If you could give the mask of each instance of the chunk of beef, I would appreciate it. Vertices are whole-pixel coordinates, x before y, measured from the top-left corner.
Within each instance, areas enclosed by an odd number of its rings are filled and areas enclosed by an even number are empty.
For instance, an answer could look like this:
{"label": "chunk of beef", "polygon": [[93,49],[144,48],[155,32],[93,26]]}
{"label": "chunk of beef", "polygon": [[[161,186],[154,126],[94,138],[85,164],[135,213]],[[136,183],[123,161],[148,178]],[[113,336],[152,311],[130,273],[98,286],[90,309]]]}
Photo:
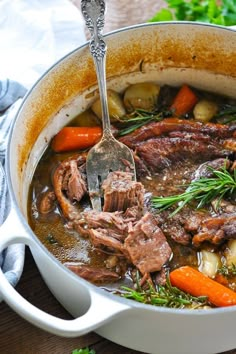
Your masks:
{"label": "chunk of beef", "polygon": [[66,262],[68,263],[64,263],[65,266],[76,274],[78,275],[84,279],[96,284],[99,283],[103,283],[116,281],[118,280],[120,276],[116,272],[103,268],[98,268],[90,266],[77,264],[76,263],[72,263]]}
{"label": "chunk of beef", "polygon": [[60,163],[54,172],[52,181],[53,181],[54,190],[56,197],[61,209],[64,216],[70,221],[74,222],[80,219],[79,211],[74,204],[73,206],[72,200],[75,199],[79,201],[87,191],[85,178],[80,171],[79,168],[83,168],[83,165],[86,159],[82,156],[79,156],[75,158],[70,158]]}
{"label": "chunk of beef", "polygon": [[43,195],[39,203],[39,213],[42,214],[47,214],[51,212],[54,208],[55,207],[55,203],[56,197],[54,192],[49,190],[43,194]]}
{"label": "chunk of beef", "polygon": [[226,139],[223,144],[224,148],[228,149],[232,151],[236,152],[236,138],[231,138],[233,139]]}
{"label": "chunk of beef", "polygon": [[119,237],[124,239],[127,234],[129,219],[128,221],[123,217],[123,213],[121,212],[101,212],[94,210],[88,210],[90,211],[86,211],[81,214],[81,219],[80,223],[82,227],[83,226],[83,224],[86,229],[103,229],[108,230],[115,233],[120,236]]}
{"label": "chunk of beef", "polygon": [[116,211],[117,212],[100,212],[95,210],[91,210],[81,213],[81,219],[78,224],[80,229],[79,230],[84,236],[86,235],[90,238],[91,242],[95,247],[99,247],[102,249],[105,247],[116,254],[123,255],[127,256],[127,252],[124,250],[123,243],[128,234],[129,225],[136,220],[137,213],[134,213],[134,209],[127,209],[125,213]]}
{"label": "chunk of beef", "polygon": [[71,200],[76,200],[79,202],[82,198],[87,192],[87,188],[85,179],[81,173],[77,165],[77,161],[73,160],[69,162],[70,167],[69,168],[69,176],[67,185],[68,186],[64,189],[67,190],[68,198]]}
{"label": "chunk of beef", "polygon": [[144,195],[145,191],[143,185],[139,182],[133,181],[133,173],[129,172],[115,171],[116,172],[111,172],[103,183],[102,188],[104,192],[104,202],[103,211],[107,212],[120,211],[124,211],[128,208],[135,206],[142,213],[144,202]]}
{"label": "chunk of beef", "polygon": [[184,229],[189,232],[196,232],[199,228],[201,224],[206,218],[206,216],[204,212],[203,213],[199,212],[194,212],[196,213],[191,213],[188,218],[184,221]]}
{"label": "chunk of beef", "polygon": [[230,219],[224,223],[223,227],[222,225],[222,229],[224,232],[225,238],[228,239],[235,239],[236,237],[236,217],[232,219]]}
{"label": "chunk of beef", "polygon": [[90,229],[89,231],[90,239],[92,243],[96,248],[105,246],[113,252],[118,255],[117,252],[119,253],[119,256],[123,256],[126,253],[124,249],[123,243],[121,242],[121,238],[119,234],[115,233],[113,230],[111,231],[107,229]]}
{"label": "chunk of beef", "polygon": [[192,241],[193,245],[197,247],[204,242],[207,241],[213,244],[219,244],[226,240],[232,239],[236,239],[236,214],[227,214],[216,217],[208,218],[202,222],[197,234],[194,235]]}
{"label": "chunk of beef", "polygon": [[136,153],[135,151],[134,154],[134,158],[136,169],[136,173],[138,177],[145,176],[151,176],[151,173],[145,163]]}
{"label": "chunk of beef", "polygon": [[177,243],[184,245],[189,245],[191,241],[191,234],[187,232],[186,231],[182,225],[178,225],[177,223],[173,223],[171,226],[170,224],[167,231],[166,229],[166,234],[170,235],[171,239],[172,239]]}
{"label": "chunk of beef", "polygon": [[182,161],[189,158],[193,161],[197,161],[205,159],[212,159],[212,158],[228,156],[231,154],[231,151],[224,150],[218,143],[207,144],[203,141],[199,141],[183,138],[174,138],[164,137],[162,138],[150,139],[147,141],[139,144],[136,149],[136,152],[140,157],[145,162],[149,169],[154,172],[162,170],[162,169],[170,166],[174,163]]}
{"label": "chunk of beef", "polygon": [[162,266],[168,261],[170,257],[172,252],[170,247],[162,231],[158,226],[156,221],[154,217],[151,213],[147,213],[142,219],[135,224],[129,231],[128,237],[125,239],[124,246],[127,251],[132,262],[140,271],[142,274],[161,270]]}
{"label": "chunk of beef", "polygon": [[139,143],[154,137],[158,137],[164,134],[167,134],[171,132],[178,131],[206,134],[213,138],[232,138],[236,128],[235,124],[230,126],[212,123],[206,123],[196,122],[192,120],[188,120],[175,118],[167,118],[162,121],[158,122],[152,122],[119,139],[121,141],[125,144],[131,148],[135,149]]}
{"label": "chunk of beef", "polygon": [[167,274],[166,276],[166,270],[163,266],[162,269],[154,274],[153,279],[154,277],[154,282],[157,286],[158,285],[164,286],[166,283]]}
{"label": "chunk of beef", "polygon": [[191,244],[192,238],[191,234],[187,228],[185,228],[185,224],[186,220],[190,221],[191,217],[191,215],[189,212],[181,210],[180,212],[174,215],[170,218],[169,216],[169,212],[170,211],[166,210],[161,213],[155,215],[155,218],[160,226],[163,232],[166,236],[167,237],[171,239],[177,243],[183,245],[187,245]]}

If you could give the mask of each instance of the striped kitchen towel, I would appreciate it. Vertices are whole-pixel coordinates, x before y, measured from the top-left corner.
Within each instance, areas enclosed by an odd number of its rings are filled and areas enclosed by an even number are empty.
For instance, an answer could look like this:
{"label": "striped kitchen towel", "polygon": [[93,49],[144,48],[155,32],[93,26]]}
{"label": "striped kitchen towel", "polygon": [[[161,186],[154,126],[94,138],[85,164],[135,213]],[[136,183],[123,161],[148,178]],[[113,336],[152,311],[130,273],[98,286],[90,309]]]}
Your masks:
{"label": "striped kitchen towel", "polygon": [[[16,114],[21,103],[22,99],[26,92],[25,88],[17,82],[8,79],[0,81],[0,225],[3,223],[7,216],[10,208],[10,204],[5,173],[4,169],[6,148],[11,124]],[[11,245],[0,254],[0,265],[10,283],[14,286],[16,285],[21,275],[24,262],[24,245]]]}

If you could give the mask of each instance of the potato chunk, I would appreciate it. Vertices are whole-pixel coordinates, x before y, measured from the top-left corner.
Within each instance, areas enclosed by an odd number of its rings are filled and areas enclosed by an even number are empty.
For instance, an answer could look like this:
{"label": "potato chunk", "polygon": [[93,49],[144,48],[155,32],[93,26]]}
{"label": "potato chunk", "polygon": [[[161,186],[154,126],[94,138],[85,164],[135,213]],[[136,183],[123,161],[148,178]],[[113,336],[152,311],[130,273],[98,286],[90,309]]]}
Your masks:
{"label": "potato chunk", "polygon": [[[124,105],[120,96],[119,93],[109,89],[107,91],[108,109],[111,122],[113,122],[124,116],[126,113]],[[102,119],[102,114],[101,103],[100,98],[94,102],[91,107],[92,111],[96,114],[96,116]]]}
{"label": "potato chunk", "polygon": [[226,248],[226,252],[225,256],[226,260],[226,265],[228,266],[232,266],[230,265],[235,264],[236,266],[236,240],[229,240],[228,243],[228,247]]}
{"label": "potato chunk", "polygon": [[160,91],[160,87],[157,85],[153,83],[138,83],[132,85],[127,88],[124,94],[124,104],[127,110],[127,111],[131,112],[135,110],[136,109],[143,109],[148,111],[152,111],[154,110],[158,100],[158,98]]}
{"label": "potato chunk", "polygon": [[200,253],[201,260],[200,267],[200,271],[211,278],[213,278],[216,274],[217,271],[220,266],[220,258],[218,254],[204,250],[203,249]]}
{"label": "potato chunk", "polygon": [[193,114],[195,119],[204,123],[209,122],[215,115],[217,113],[218,107],[216,103],[208,100],[202,99],[196,104],[193,110]]}
{"label": "potato chunk", "polygon": [[96,115],[90,110],[86,110],[73,119],[72,124],[73,125],[83,127],[83,126],[87,127],[98,126],[100,123],[100,121]]}

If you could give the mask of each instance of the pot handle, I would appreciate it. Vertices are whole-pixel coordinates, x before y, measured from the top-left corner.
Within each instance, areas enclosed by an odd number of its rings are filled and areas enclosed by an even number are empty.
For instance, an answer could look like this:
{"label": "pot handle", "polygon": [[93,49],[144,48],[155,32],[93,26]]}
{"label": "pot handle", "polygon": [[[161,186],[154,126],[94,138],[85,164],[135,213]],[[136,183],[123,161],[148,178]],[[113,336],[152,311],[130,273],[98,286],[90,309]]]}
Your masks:
{"label": "pot handle", "polygon": [[[5,302],[18,314],[34,325],[53,334],[66,337],[77,337],[88,333],[109,321],[115,316],[124,311],[125,311],[131,308],[125,304],[118,302],[114,303],[112,299],[92,290],[91,288],[85,289],[89,292],[91,305],[85,314],[77,318],[70,320],[65,320],[49,314],[37,308],[21,296],[9,283],[1,269],[0,270],[0,293]],[[13,243],[22,243],[30,247],[35,247],[35,241],[28,235],[14,209],[12,209],[8,217],[4,223],[0,228],[0,252]]]}

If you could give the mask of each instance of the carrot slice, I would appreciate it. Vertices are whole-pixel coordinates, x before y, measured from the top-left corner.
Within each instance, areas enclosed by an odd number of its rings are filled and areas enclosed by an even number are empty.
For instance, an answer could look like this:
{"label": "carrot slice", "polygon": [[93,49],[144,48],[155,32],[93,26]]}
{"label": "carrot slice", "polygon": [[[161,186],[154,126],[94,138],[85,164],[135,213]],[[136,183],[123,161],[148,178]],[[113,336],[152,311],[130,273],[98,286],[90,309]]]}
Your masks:
{"label": "carrot slice", "polygon": [[89,148],[95,144],[99,141],[102,135],[102,127],[63,127],[54,137],[51,144],[52,149],[56,152],[62,152],[76,150]]}
{"label": "carrot slice", "polygon": [[191,111],[197,102],[198,101],[198,97],[197,96],[194,92],[188,85],[184,84],[180,89],[175,97],[171,106],[170,105],[170,110],[177,116],[181,116]]}
{"label": "carrot slice", "polygon": [[232,290],[213,280],[197,270],[189,266],[184,266],[174,270],[170,274],[170,280],[172,285],[194,296],[207,296],[209,301],[216,306],[221,307],[236,305],[236,293]]}

